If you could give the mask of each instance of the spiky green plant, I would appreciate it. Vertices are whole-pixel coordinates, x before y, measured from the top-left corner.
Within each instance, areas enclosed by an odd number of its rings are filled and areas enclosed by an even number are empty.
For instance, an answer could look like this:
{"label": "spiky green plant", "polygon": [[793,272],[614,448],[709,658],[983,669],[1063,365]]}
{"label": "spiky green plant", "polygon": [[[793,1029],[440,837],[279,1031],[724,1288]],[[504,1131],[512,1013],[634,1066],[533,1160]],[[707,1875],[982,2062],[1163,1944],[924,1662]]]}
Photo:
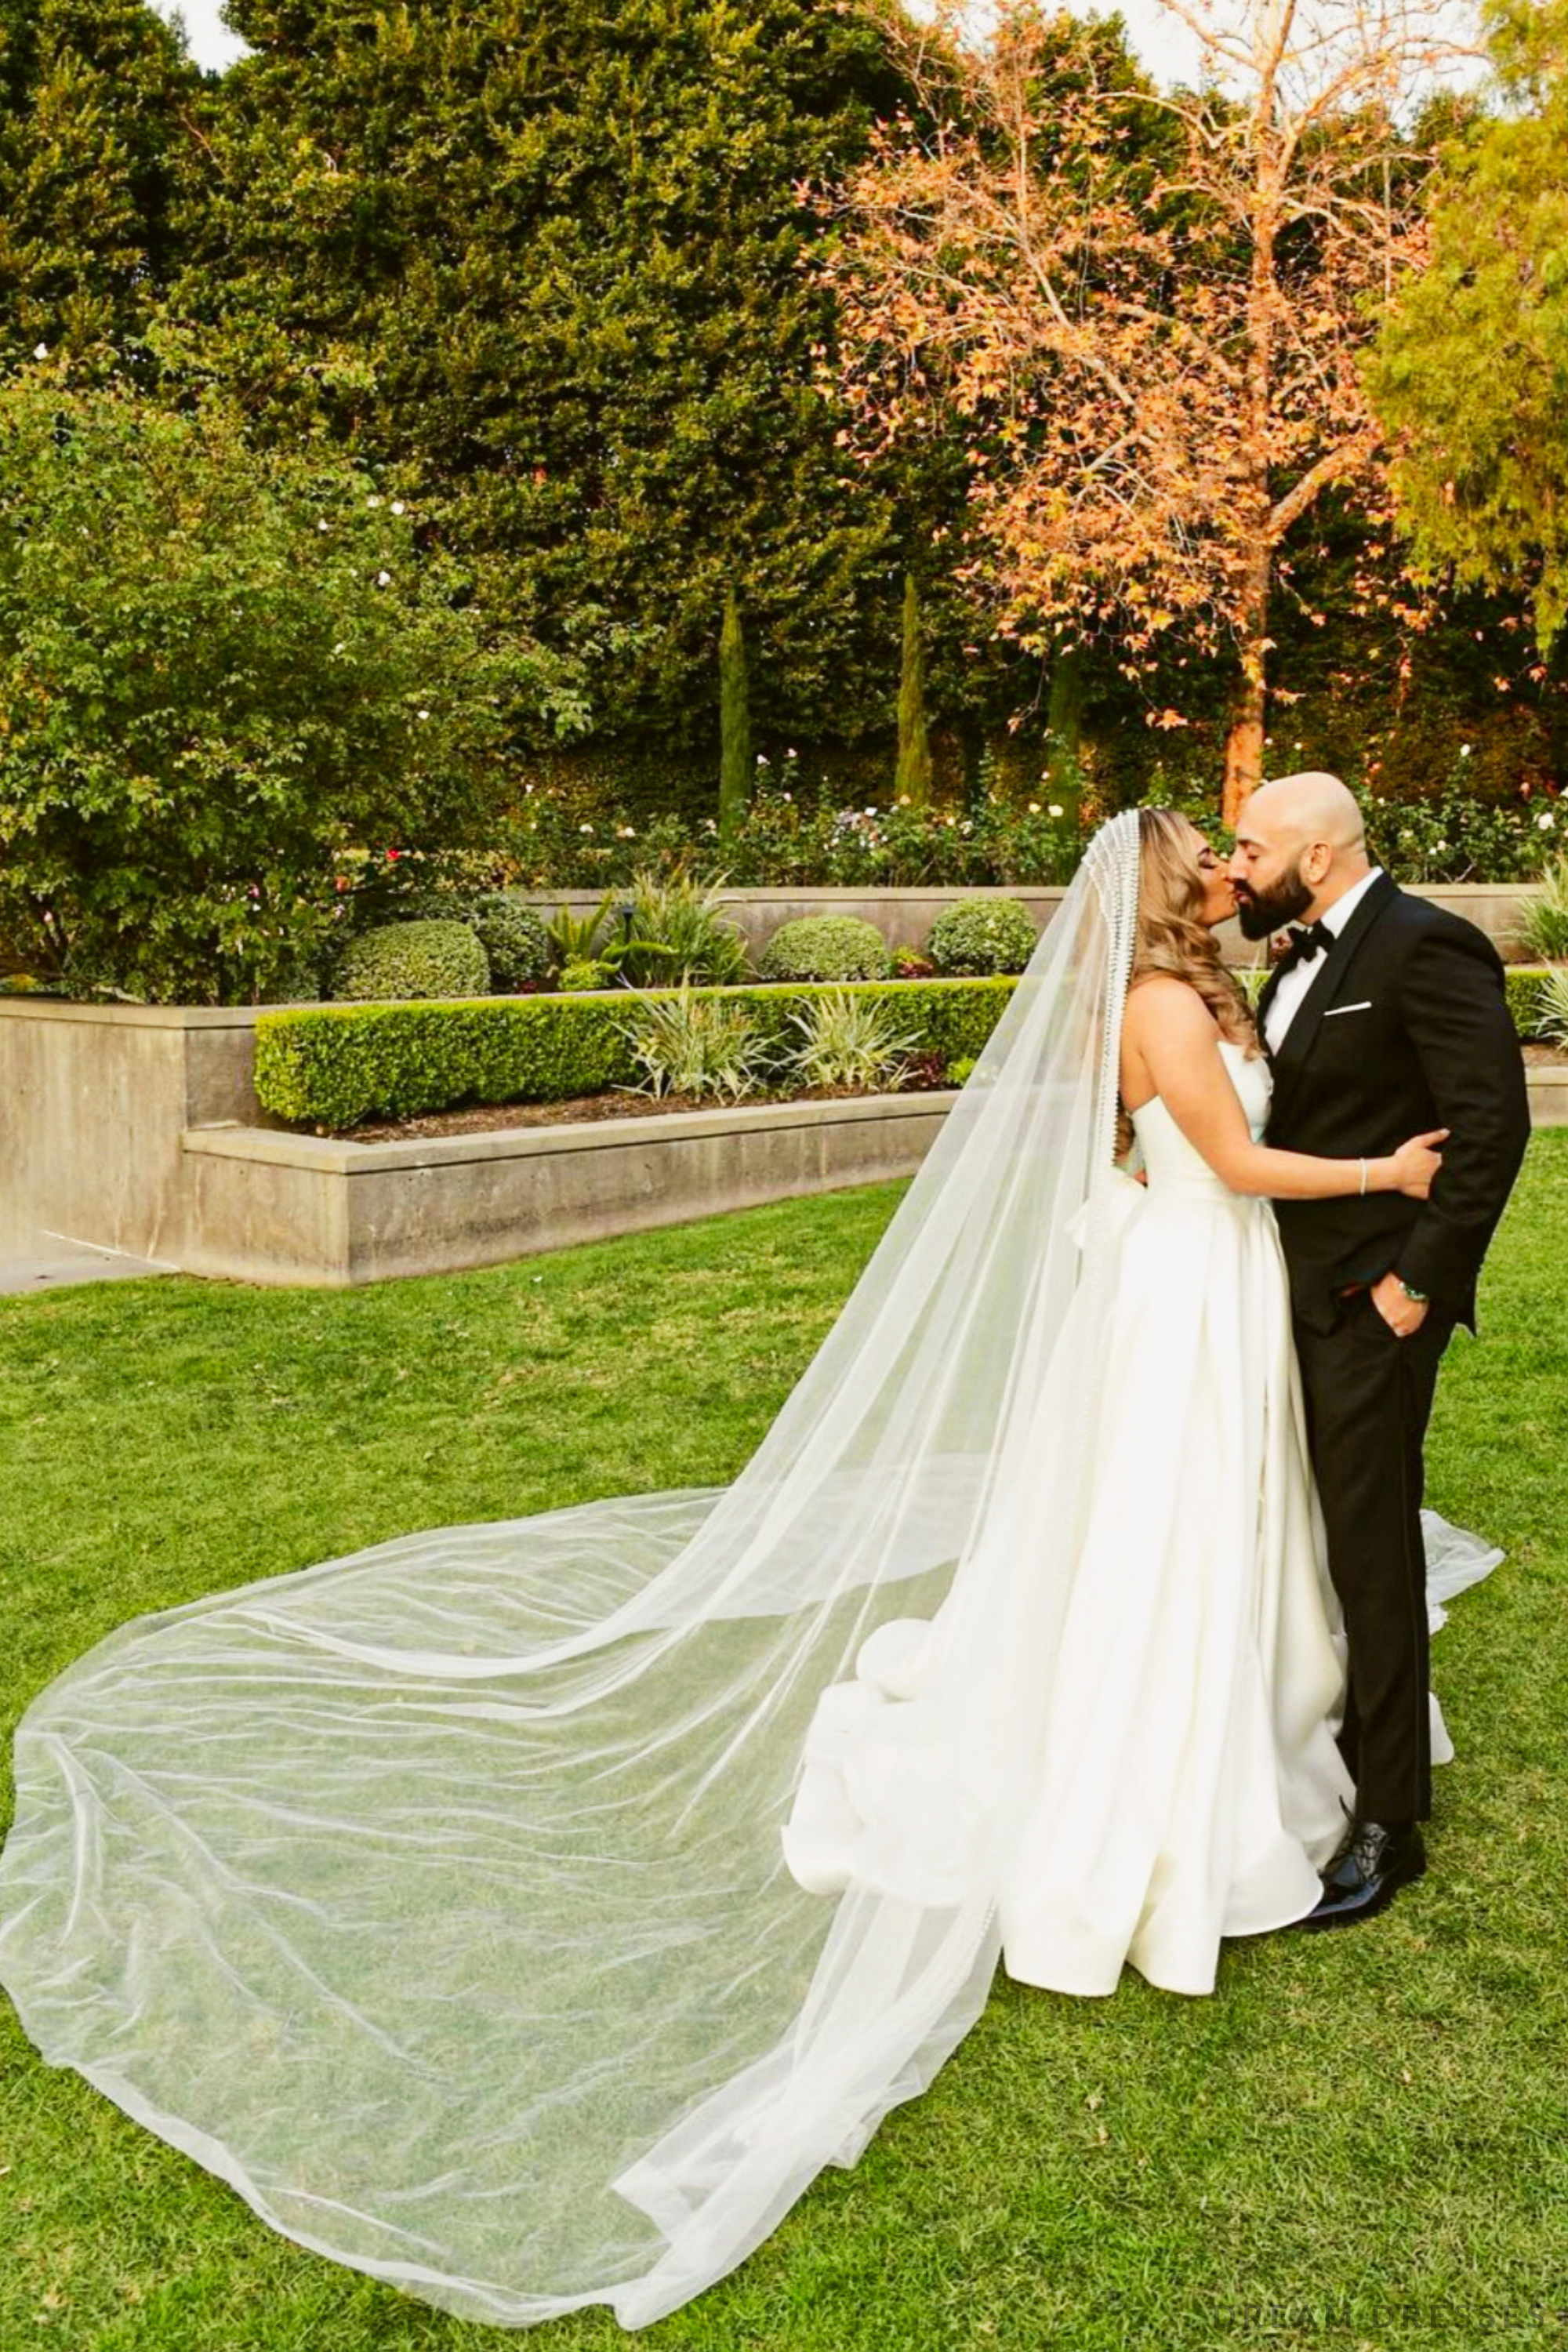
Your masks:
{"label": "spiky green plant", "polygon": [[892,1009],[885,1003],[856,996],[845,989],[833,989],[815,998],[791,1018],[802,1039],[790,1055],[791,1070],[808,1085],[895,1087],[908,1073],[907,1056],[920,1041],[892,1029]]}
{"label": "spiky green plant", "polygon": [[1542,984],[1540,998],[1540,1034],[1543,1041],[1568,1050],[1568,970],[1551,972]]}
{"label": "spiky green plant", "polygon": [[763,1069],[765,1049],[744,1009],[733,1003],[699,994],[684,985],[670,997],[644,1000],[634,1020],[618,1024],[645,1076],[637,1090],[659,1098],[673,1092],[698,1098],[737,1100],[754,1090]]}
{"label": "spiky green plant", "polygon": [[1529,903],[1521,929],[1521,941],[1528,953],[1545,961],[1568,961],[1568,854],[1558,857],[1544,872],[1537,892]]}
{"label": "spiky green plant", "polygon": [[736,983],[747,976],[748,958],[743,934],[721,905],[723,877],[699,882],[683,866],[666,878],[646,868],[635,875],[629,903],[631,909],[629,934],[620,962],[626,977],[636,985],[652,981],[723,985]]}

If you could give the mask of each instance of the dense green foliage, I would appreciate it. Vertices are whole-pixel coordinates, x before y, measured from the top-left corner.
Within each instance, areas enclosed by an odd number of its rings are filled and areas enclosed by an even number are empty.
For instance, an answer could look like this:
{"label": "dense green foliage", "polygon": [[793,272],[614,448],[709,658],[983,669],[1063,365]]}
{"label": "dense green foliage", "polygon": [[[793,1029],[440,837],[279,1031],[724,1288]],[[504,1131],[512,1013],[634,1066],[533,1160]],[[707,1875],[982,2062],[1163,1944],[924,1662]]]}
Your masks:
{"label": "dense green foliage", "polygon": [[[262,1106],[282,1118],[327,1129],[348,1129],[370,1116],[410,1117],[465,1104],[562,1100],[637,1083],[640,1072],[628,1036],[643,1009],[671,1002],[672,992],[650,992],[637,999],[616,990],[601,996],[562,994],[458,1004],[308,1007],[262,1013],[257,1024],[256,1086]],[[1009,998],[1009,982],[866,983],[855,993],[892,1006],[900,1029],[916,1036],[920,1050],[943,1064],[978,1054]],[[721,999],[744,1012],[771,1063],[787,1062],[795,1016],[814,992],[808,987],[761,987],[723,991]]]}
{"label": "dense green foliage", "polygon": [[518,894],[505,889],[468,893],[457,888],[422,889],[416,887],[403,897],[386,897],[383,909],[390,921],[401,923],[437,921],[467,925],[484,950],[489,967],[490,990],[500,994],[538,986],[547,981],[556,963],[556,951],[543,916]]}
{"label": "dense green foliage", "polygon": [[1493,56],[1510,107],[1500,116],[1473,120],[1451,150],[1434,196],[1431,265],[1410,283],[1386,325],[1370,384],[1384,417],[1405,439],[1396,475],[1404,523],[1426,568],[1489,585],[1528,580],[1541,646],[1548,649],[1568,622],[1568,445],[1563,427],[1568,341],[1568,4],[1548,0],[1542,5],[1496,5],[1490,14]]}
{"label": "dense green foliage", "polygon": [[442,999],[484,996],[490,991],[491,972],[486,951],[473,929],[459,920],[425,919],[374,928],[353,935],[344,943],[334,974],[333,995],[345,1002]]}
{"label": "dense green foliage", "polygon": [[[1212,806],[1232,675],[1174,631],[1146,675],[1109,631],[1032,658],[998,635],[974,583],[971,500],[992,427],[921,396],[898,454],[856,452],[822,259],[835,232],[819,203],[909,96],[874,18],[823,0],[771,0],[737,16],[714,0],[644,0],[606,14],[574,1],[542,15],[511,0],[367,9],[357,0],[237,0],[250,57],[219,79],[200,77],[143,0],[5,0],[0,6],[0,378],[46,347],[61,383],[133,384],[180,420],[215,386],[258,478],[337,478],[346,452],[368,492],[410,509],[412,555],[498,666],[501,724],[486,880],[606,887],[694,856],[735,882],[1044,883],[1068,879],[1086,821],[1151,793]],[[1437,401],[1428,444],[1469,453],[1449,520],[1492,552],[1459,568],[1495,588],[1412,590],[1384,515],[1332,492],[1280,571],[1270,767],[1329,765],[1395,810],[1409,878],[1528,876],[1541,862],[1531,825],[1568,775],[1568,656],[1540,660],[1522,616],[1557,507],[1552,429],[1561,293],[1562,1],[1509,11],[1500,43],[1511,112],[1457,142],[1439,215],[1437,295],[1389,341]],[[209,999],[303,984],[328,911],[274,872],[242,824],[210,888],[223,908],[258,885],[268,920],[211,922],[175,953],[128,907],[76,963],[77,983]],[[331,854],[449,840],[457,806],[370,725]],[[720,845],[721,624],[743,612],[750,739],[746,818]],[[247,760],[298,763],[310,730],[264,655],[246,712]],[[67,892],[33,890],[17,952],[47,978],[61,970],[59,922],[83,927]],[[146,908],[169,897],[163,792],[135,837],[114,846]],[[1095,35],[1107,75],[1131,89],[1138,73],[1113,24]],[[175,560],[166,635],[190,625],[188,586]],[[156,569],[134,592],[142,630],[162,589]],[[320,770],[319,814],[341,793],[331,761]],[[227,825],[224,789],[209,793],[212,837]],[[204,745],[235,715],[196,712]],[[46,681],[56,656],[40,641],[28,657]],[[100,602],[120,594],[111,551]]]}
{"label": "dense green foliage", "polygon": [[897,608],[889,503],[837,444],[840,415],[816,390],[819,356],[834,334],[831,300],[803,261],[822,230],[802,190],[837,171],[899,92],[870,19],[822,0],[765,0],[739,12],[716,0],[639,0],[611,12],[574,0],[543,10],[520,0],[369,10],[358,0],[237,0],[232,16],[252,49],[215,92],[187,178],[184,265],[171,299],[213,367],[241,391],[264,433],[316,425],[414,484],[447,541],[475,566],[495,615],[589,656],[598,723],[713,748],[717,736],[717,639],[727,591],[737,592],[752,641],[752,716],[763,725],[811,723],[831,703],[854,730],[886,714],[897,670]]}
{"label": "dense green foliage", "polygon": [[36,969],[79,990],[103,984],[152,1001],[232,1002],[291,992],[336,926],[344,852],[382,854],[410,838],[459,838],[481,818],[500,730],[499,689],[521,684],[515,662],[500,676],[471,614],[451,604],[437,562],[417,552],[415,519],[384,503],[363,473],[318,449],[258,457],[235,410],[216,395],[175,412],[117,389],[74,393],[35,369],[0,387],[0,925]]}
{"label": "dense green foliage", "polygon": [[834,981],[877,980],[886,977],[891,967],[890,952],[880,932],[868,919],[849,915],[826,914],[795,919],[781,925],[769,940],[759,961],[759,972],[764,981]]}
{"label": "dense green foliage", "polygon": [[952,976],[1022,972],[1033,954],[1039,932],[1026,908],[1016,899],[967,899],[947,908],[935,919],[927,948],[937,971]]}
{"label": "dense green foliage", "polygon": [[[1429,1874],[1383,1918],[1344,1936],[1248,1937],[1226,1944],[1215,1999],[1180,2000],[1127,1977],[1109,2000],[1064,2000],[997,1979],[985,2013],[923,2098],[891,2114],[851,2173],[829,2169],[740,2271],[641,2338],[648,2352],[1561,2352],[1568,2241],[1562,1895],[1568,1879],[1568,1550],[1563,1508],[1563,1431],[1568,1427],[1568,1133],[1539,1134],[1485,1273],[1479,1343],[1460,1333],[1447,1353],[1428,1451],[1430,1502],[1506,1550],[1495,1577],[1453,1604],[1434,1663],[1458,1760],[1439,1772]],[[330,1293],[163,1278],[0,1299],[0,1489],[17,1496],[0,1554],[0,1729],[61,1669],[126,1619],[431,1527],[510,1519],[618,1493],[726,1484],[749,1460],[884,1233],[901,1186],[816,1196],[463,1275]],[[267,2229],[226,2184],[138,2127],[73,2072],[44,2065],[0,2003],[6,2137],[0,2190],[0,2343],[82,2352],[495,2352],[507,2339],[324,2261]],[[630,2340],[602,2307],[509,2340],[544,2352],[626,2352]]]}
{"label": "dense green foliage", "polygon": [[191,144],[191,110],[200,103],[201,78],[169,26],[140,0],[5,0],[0,10],[0,371],[14,368],[41,345],[96,376],[110,367],[128,341],[144,330],[174,262],[178,244],[170,220],[179,167]]}
{"label": "dense green foliage", "polygon": [[488,960],[491,989],[497,992],[516,991],[540,985],[547,980],[553,963],[553,950],[544,921],[537,911],[509,892],[482,893],[468,903],[464,914]]}

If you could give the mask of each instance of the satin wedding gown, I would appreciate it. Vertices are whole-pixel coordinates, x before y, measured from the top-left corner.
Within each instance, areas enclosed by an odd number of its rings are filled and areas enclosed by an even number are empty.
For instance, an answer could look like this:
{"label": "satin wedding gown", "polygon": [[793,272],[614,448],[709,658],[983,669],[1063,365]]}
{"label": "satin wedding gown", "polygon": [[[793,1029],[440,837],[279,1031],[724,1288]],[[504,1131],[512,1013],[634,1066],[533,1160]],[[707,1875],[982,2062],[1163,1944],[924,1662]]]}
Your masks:
{"label": "satin wedding gown", "polygon": [[[1289,1364],[1284,1287],[1268,1211],[1218,1188],[1155,1103],[1139,1114],[1149,1193],[1113,1171],[1117,1051],[1138,906],[1136,818],[1103,831],[848,1301],[750,1462],[727,1488],[625,1496],[511,1522],[436,1530],[204,1598],[114,1631],[37,1697],[16,1734],[17,1817],[0,1864],[0,1975],[37,2046],[224,2179],[287,2236],[471,2319],[521,2326],[598,2301],[643,2327],[720,2279],[771,2232],[824,2165],[853,2163],[885,2115],[925,2087],[983,2009],[999,1956],[1034,1982],[1103,1993],[1125,1960],[1183,1991],[1209,1987],[1219,1941],[1304,1910],[1344,1791],[1328,1727],[1338,1680]],[[1460,1544],[1447,1589],[1472,1580],[1487,1556]],[[1256,1124],[1262,1066],[1233,1065]]]}
{"label": "satin wedding gown", "polygon": [[[1005,1963],[1015,1978],[1071,1994],[1109,1994],[1126,1963],[1173,1992],[1212,1991],[1221,1940],[1279,1927],[1310,1910],[1353,1792],[1331,1734],[1342,1677],[1312,1502],[1282,1259],[1271,1208],[1226,1191],[1155,1097],[1133,1116],[1148,1189],[1126,1180],[1106,1297],[1101,1376],[1087,1431],[1093,1505],[1074,1559],[1064,1624],[1024,1743],[984,1790],[983,1810],[1008,1816],[995,1866]],[[867,1646],[856,1681],[826,1694],[807,1743],[810,1766],[785,1845],[802,1882],[826,1890],[862,1881],[913,1894],[933,1841],[933,1813],[951,1835],[990,1837],[992,1823],[942,1822],[952,1800],[921,1768],[951,1715],[950,1675],[967,1673],[962,1630],[942,1619],[887,1625]],[[1220,1048],[1257,1140],[1262,1138],[1271,1090],[1267,1064],[1227,1043]],[[1047,1465],[1062,1422],[1046,1395],[1032,1451]],[[1050,1654],[1026,1618],[1008,1631],[1025,1660]],[[1024,1538],[1044,1551],[1053,1530],[1041,1521]]]}

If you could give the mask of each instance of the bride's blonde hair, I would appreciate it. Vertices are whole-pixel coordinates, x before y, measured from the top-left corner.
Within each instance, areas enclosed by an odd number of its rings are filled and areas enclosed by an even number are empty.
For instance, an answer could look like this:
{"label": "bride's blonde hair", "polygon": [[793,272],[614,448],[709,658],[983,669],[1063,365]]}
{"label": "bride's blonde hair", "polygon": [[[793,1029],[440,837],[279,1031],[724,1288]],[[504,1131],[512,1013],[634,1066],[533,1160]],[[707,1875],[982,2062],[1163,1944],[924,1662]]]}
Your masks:
{"label": "bride's blonde hair", "polygon": [[[1225,967],[1215,936],[1200,919],[1205,893],[1203,874],[1196,863],[1193,826],[1181,814],[1168,808],[1144,808],[1138,812],[1140,848],[1139,902],[1130,985],[1154,974],[1173,975],[1192,988],[1205,1003],[1223,1036],[1251,1054],[1257,1045],[1255,1024],[1241,987]],[[1117,1149],[1121,1156],[1131,1147],[1131,1129],[1124,1108],[1119,1105]]]}
{"label": "bride's blonde hair", "polygon": [[1215,935],[1200,919],[1205,887],[1194,846],[1194,830],[1186,819],[1168,807],[1139,810],[1140,874],[1138,913],[1131,982],[1159,973],[1181,979],[1202,998],[1225,1037],[1250,1051],[1256,1045],[1255,1026],[1243,991],[1225,967]]}

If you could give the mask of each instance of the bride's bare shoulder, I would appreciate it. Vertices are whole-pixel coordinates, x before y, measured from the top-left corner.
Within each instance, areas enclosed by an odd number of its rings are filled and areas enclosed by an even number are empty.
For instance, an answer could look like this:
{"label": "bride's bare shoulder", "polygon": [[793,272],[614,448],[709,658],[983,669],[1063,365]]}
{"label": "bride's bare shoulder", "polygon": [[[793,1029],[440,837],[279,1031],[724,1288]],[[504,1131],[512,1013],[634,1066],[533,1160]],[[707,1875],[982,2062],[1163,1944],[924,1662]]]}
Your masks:
{"label": "bride's bare shoulder", "polygon": [[1141,1039],[1155,1034],[1200,1036],[1215,1028],[1214,1017],[1198,991],[1176,975],[1158,972],[1144,975],[1133,981],[1126,1002],[1124,1026],[1132,1038]]}

